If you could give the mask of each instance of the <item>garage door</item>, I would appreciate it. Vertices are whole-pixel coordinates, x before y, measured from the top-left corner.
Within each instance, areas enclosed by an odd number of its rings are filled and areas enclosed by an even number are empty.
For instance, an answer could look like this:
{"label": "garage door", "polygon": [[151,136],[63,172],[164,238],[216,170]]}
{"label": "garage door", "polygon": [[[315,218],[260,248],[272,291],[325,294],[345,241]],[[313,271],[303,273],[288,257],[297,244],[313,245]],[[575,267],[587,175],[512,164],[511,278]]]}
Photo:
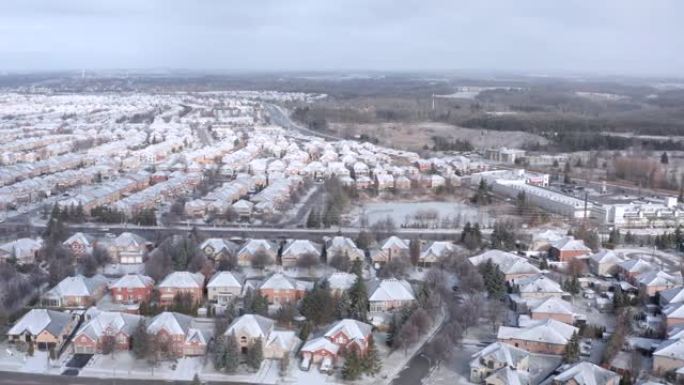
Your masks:
{"label": "garage door", "polygon": [[94,347],[84,346],[74,346],[74,353],[79,354],[95,354],[95,349]]}

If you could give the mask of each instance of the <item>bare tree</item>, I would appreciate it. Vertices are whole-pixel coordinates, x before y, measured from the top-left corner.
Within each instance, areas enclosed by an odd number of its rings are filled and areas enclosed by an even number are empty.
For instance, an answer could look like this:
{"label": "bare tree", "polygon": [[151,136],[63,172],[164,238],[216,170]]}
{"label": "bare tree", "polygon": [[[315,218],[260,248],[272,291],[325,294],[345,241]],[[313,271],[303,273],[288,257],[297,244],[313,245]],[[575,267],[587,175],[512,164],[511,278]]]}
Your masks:
{"label": "bare tree", "polygon": [[337,253],[330,258],[329,259],[329,265],[340,271],[349,271],[351,267],[351,261],[349,257],[345,254]]}
{"label": "bare tree", "polygon": [[306,253],[298,257],[296,263],[297,267],[304,268],[311,268],[319,265],[321,261],[320,260],[319,256],[313,253]]}
{"label": "bare tree", "polygon": [[104,334],[100,338],[101,350],[103,355],[113,354],[116,348],[116,339],[114,335],[107,329]]}
{"label": "bare tree", "polygon": [[405,276],[407,272],[411,265],[408,259],[404,257],[395,257],[386,263],[378,273],[378,277],[384,278],[388,278],[392,277],[397,278],[401,278]]}
{"label": "bare tree", "polygon": [[251,262],[251,266],[256,269],[262,269],[269,265],[273,264],[274,262],[270,255],[262,250],[258,250],[252,257]]}

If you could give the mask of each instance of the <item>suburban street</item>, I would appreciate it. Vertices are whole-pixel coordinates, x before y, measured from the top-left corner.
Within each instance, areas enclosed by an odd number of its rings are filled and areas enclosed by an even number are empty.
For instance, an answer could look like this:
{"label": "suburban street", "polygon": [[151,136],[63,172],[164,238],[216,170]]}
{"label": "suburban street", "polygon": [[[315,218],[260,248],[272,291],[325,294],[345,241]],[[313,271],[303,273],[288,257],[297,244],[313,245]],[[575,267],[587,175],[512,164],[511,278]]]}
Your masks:
{"label": "suburban street", "polygon": [[[0,372],[0,385],[118,385],[163,385],[175,384],[177,385],[186,384],[188,382],[149,379],[151,380],[127,379],[107,379],[80,377],[45,375],[12,372]],[[231,382],[210,382],[207,384],[224,385],[246,385],[245,383]]]}

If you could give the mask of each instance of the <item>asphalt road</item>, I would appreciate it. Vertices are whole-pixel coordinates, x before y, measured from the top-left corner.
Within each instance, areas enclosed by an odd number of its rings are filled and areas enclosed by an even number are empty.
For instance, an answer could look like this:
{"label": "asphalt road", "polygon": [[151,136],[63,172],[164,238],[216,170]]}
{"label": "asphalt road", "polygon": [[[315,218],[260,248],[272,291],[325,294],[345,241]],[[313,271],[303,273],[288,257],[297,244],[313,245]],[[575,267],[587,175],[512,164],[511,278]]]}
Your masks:
{"label": "asphalt road", "polygon": [[[0,385],[120,385],[124,384],[131,385],[186,385],[190,382],[157,380],[119,379],[104,379],[96,378],[33,374],[10,372],[0,372]],[[246,383],[232,382],[210,382],[207,384],[216,385],[247,385]]]}
{"label": "asphalt road", "polygon": [[396,378],[392,381],[391,385],[414,385],[421,384],[423,379],[428,376],[431,366],[429,359],[421,353],[414,356],[409,362],[406,368],[401,371]]}
{"label": "asphalt road", "polygon": [[312,130],[299,125],[291,120],[286,111],[285,111],[279,106],[272,104],[264,104],[265,108],[271,118],[271,122],[282,127],[300,132],[305,135],[321,137],[322,138],[337,141],[343,139],[336,136]]}

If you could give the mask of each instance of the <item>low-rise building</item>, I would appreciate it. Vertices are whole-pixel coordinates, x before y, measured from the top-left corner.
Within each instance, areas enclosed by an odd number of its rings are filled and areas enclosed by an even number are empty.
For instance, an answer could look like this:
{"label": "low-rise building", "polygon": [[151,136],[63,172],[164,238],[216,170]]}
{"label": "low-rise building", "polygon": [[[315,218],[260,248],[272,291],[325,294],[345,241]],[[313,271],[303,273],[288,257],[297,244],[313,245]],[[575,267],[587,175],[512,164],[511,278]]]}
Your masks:
{"label": "low-rise building", "polygon": [[616,373],[598,366],[590,362],[580,362],[553,377],[552,385],[578,385],[587,384],[618,385],[620,382],[620,376]]}
{"label": "low-rise building", "polygon": [[131,338],[135,330],[143,319],[141,316],[124,313],[116,312],[101,311],[96,308],[90,308],[86,313],[84,317],[84,323],[74,336],[72,344],[74,353],[79,354],[84,354],[107,353],[110,351],[125,351],[131,348],[132,340]]}
{"label": "low-rise building", "polygon": [[139,274],[126,274],[114,282],[109,287],[114,303],[131,304],[139,304],[143,302],[149,302],[151,298],[155,282],[151,277]]}
{"label": "low-rise building", "polygon": [[364,251],[357,247],[353,240],[351,238],[340,236],[336,236],[326,241],[326,246],[327,260],[329,261],[336,256],[339,255],[347,256],[351,261],[364,259],[365,255]]}
{"label": "low-rise building", "polygon": [[526,351],[500,342],[494,342],[478,352],[472,355],[472,359],[469,365],[470,369],[470,382],[475,383],[482,383],[493,374],[506,368],[509,368],[523,372],[527,371],[529,367],[529,358],[530,354]]}
{"label": "low-rise building", "polygon": [[559,355],[563,354],[566,346],[574,334],[578,332],[578,329],[570,325],[551,319],[548,319],[536,322],[531,322],[527,327],[521,328],[502,326],[498,330],[497,339],[501,342],[506,343],[533,353]]}
{"label": "low-rise building", "polygon": [[50,307],[77,308],[87,308],[94,304],[98,300],[104,296],[107,288],[107,279],[101,275],[95,275],[91,277],[87,277],[80,275],[72,277],[67,277],[42,296],[41,301],[43,306]]}
{"label": "low-rise building", "polygon": [[228,271],[222,271],[216,273],[209,281],[207,285],[207,296],[209,301],[221,305],[226,305],[232,302],[237,298],[241,296],[245,279],[239,274]]}
{"label": "low-rise building", "polygon": [[67,340],[73,330],[77,324],[77,320],[70,314],[65,312],[43,309],[32,309],[18,320],[15,324],[7,333],[9,343],[13,344],[23,349],[27,348],[29,344],[33,344],[35,349],[42,350],[59,350]]}
{"label": "low-rise building", "polygon": [[288,303],[295,303],[304,297],[304,294],[309,290],[313,288],[313,283],[294,279],[286,276],[280,273],[275,273],[265,280],[259,287],[259,291],[262,296],[266,297],[269,303],[278,305]]}
{"label": "low-rise building", "polygon": [[213,337],[213,323],[201,323],[197,322],[191,317],[183,314],[172,312],[163,312],[151,319],[147,327],[147,333],[155,338],[160,345],[161,350],[171,357],[196,356],[205,355],[208,343]]}
{"label": "low-rise building", "polygon": [[368,287],[369,297],[369,306],[370,312],[381,312],[392,311],[412,304],[416,301],[413,289],[409,283],[405,280],[396,279],[395,278],[372,281]]}
{"label": "low-rise building", "polygon": [[551,246],[549,253],[550,257],[561,262],[569,262],[576,258],[585,257],[593,251],[583,243],[584,242],[571,236],[567,236],[558,241],[554,242]]}
{"label": "low-rise building", "polygon": [[612,250],[604,249],[596,253],[591,255],[589,261],[590,270],[595,274],[601,276],[613,276],[617,274],[619,269],[619,263],[623,262],[623,258]]}
{"label": "low-rise building", "polygon": [[173,305],[176,295],[186,294],[190,295],[194,303],[198,304],[202,302],[205,278],[203,274],[199,273],[193,273],[185,271],[176,271],[166,276],[158,286],[160,297],[160,304],[163,306]]}
{"label": "low-rise building", "polygon": [[299,259],[305,256],[313,257],[317,260],[320,260],[322,248],[319,244],[306,240],[290,240],[283,248],[281,259],[282,267],[292,267],[297,266]]}
{"label": "low-rise building", "polygon": [[238,265],[245,267],[251,266],[255,257],[271,261],[266,265],[275,263],[278,255],[279,246],[274,242],[269,241],[265,239],[248,239],[243,246],[238,252]]}

